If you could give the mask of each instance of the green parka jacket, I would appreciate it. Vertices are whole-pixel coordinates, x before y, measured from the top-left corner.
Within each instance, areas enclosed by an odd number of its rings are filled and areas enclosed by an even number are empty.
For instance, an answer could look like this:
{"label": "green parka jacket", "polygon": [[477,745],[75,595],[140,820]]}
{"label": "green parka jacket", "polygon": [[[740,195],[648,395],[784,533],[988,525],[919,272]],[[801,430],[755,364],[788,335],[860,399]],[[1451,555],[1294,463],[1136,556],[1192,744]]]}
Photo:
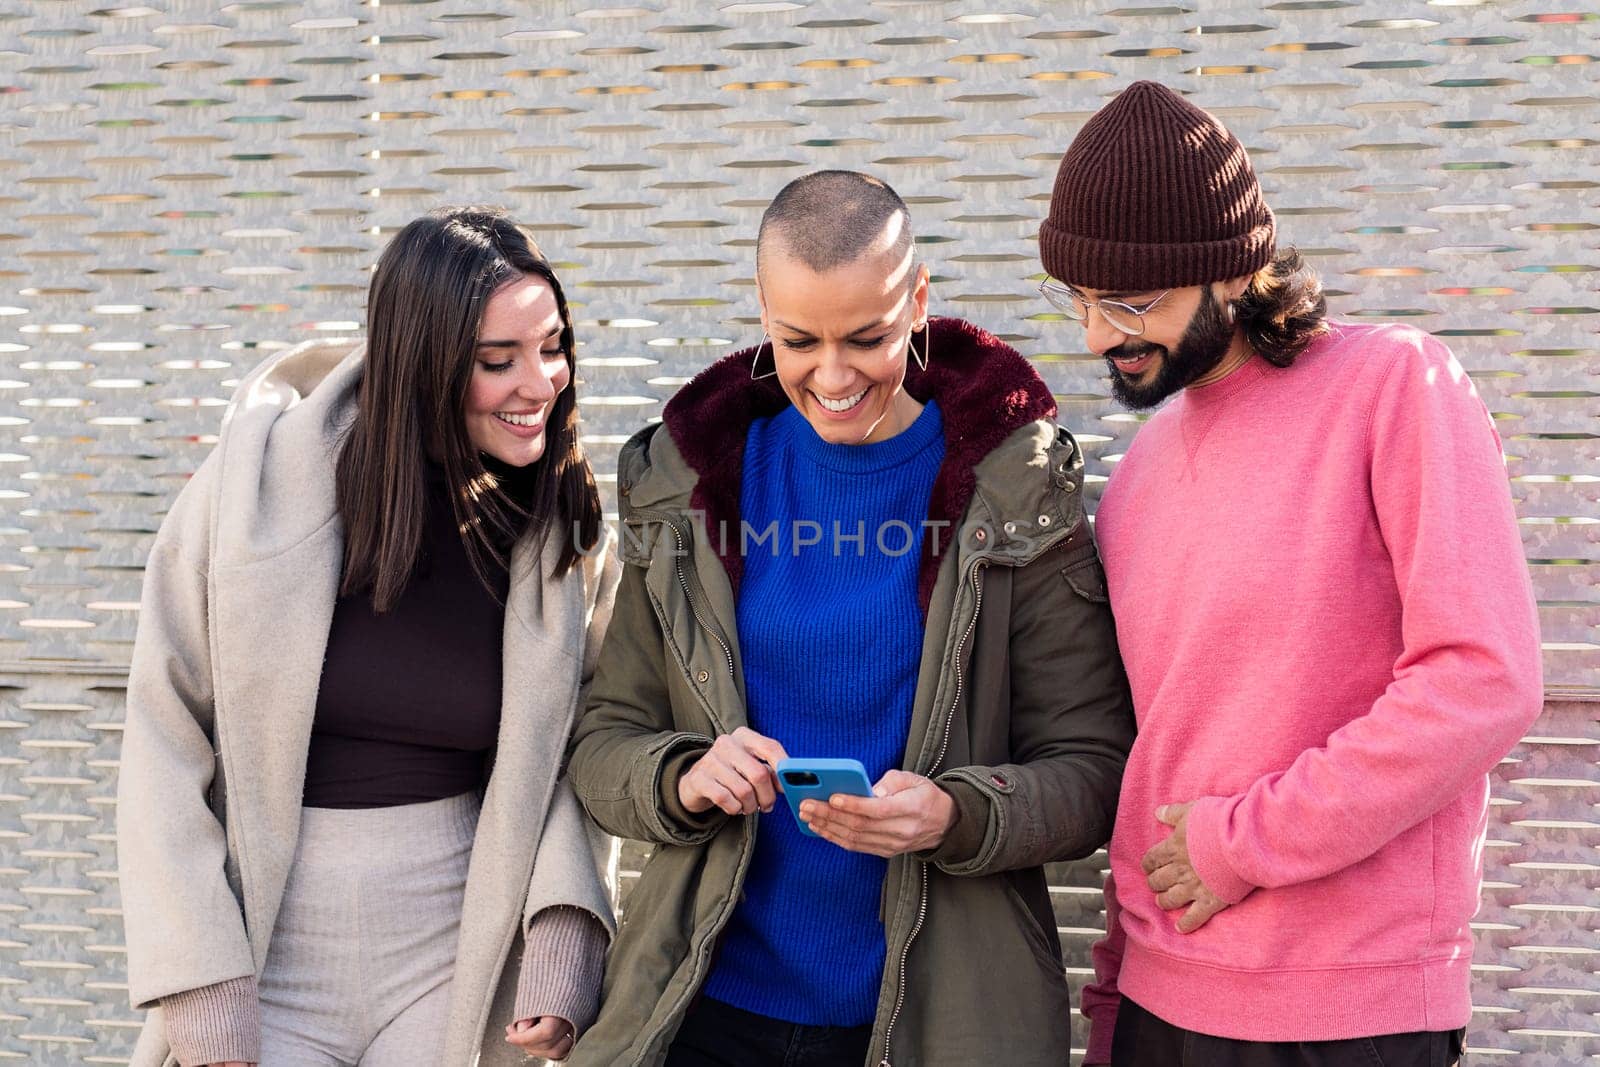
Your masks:
{"label": "green parka jacket", "polygon": [[[938,400],[945,426],[946,458],[933,488],[930,521],[920,571],[926,630],[904,769],[937,779],[957,800],[959,822],[938,850],[891,860],[881,896],[887,951],[868,1063],[898,1067],[990,1063],[1027,1067],[1068,1063],[1070,1006],[1043,863],[1085,856],[1108,839],[1134,724],[1102,572],[1082,503],[1082,460],[1072,436],[1055,426],[1052,395],[1027,362],[999,340],[957,319],[931,323],[931,364],[906,378],[913,397]],[[660,1064],[708,970],[718,938],[740,897],[758,819],[687,811],[677,801],[676,780],[717,736],[747,723],[735,610],[740,571],[739,477],[747,428],[789,403],[774,380],[751,381],[748,350],[721,360],[684,387],[666,409],[663,426],[644,429],[624,447],[619,462],[624,574],[589,698],[570,747],[570,779],[588,812],[607,832],[656,845],[631,895],[608,963],[600,1016],[567,1061],[574,1067]]]}

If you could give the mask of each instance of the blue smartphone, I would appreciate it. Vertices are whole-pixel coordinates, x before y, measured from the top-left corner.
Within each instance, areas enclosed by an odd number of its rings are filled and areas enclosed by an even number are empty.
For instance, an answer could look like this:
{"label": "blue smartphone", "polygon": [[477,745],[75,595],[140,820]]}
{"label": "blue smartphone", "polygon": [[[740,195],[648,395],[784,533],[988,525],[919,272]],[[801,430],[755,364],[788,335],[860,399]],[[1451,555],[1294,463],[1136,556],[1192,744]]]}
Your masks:
{"label": "blue smartphone", "polygon": [[854,759],[803,759],[791,758],[779,761],[776,771],[789,807],[801,831],[809,836],[818,837],[800,817],[799,810],[802,800],[813,799],[825,804],[836,793],[866,797],[872,796],[871,783],[861,762]]}

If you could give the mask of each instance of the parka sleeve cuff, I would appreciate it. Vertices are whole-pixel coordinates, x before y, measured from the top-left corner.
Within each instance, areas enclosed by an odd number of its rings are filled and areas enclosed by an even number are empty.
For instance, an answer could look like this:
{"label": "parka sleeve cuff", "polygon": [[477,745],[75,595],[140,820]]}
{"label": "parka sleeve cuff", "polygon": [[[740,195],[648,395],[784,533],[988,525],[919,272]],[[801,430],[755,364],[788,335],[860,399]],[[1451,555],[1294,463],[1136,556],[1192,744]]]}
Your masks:
{"label": "parka sleeve cuff", "polygon": [[1186,840],[1191,864],[1204,886],[1229,905],[1237,904],[1257,887],[1234,869],[1226,854],[1223,841],[1224,827],[1233,804],[1228,798],[1204,797],[1195,801],[1189,810],[1186,825]]}
{"label": "parka sleeve cuff", "polygon": [[257,983],[254,976],[245,976],[162,997],[160,1003],[167,1039],[174,1056],[183,1067],[190,1067],[235,1061],[255,1063],[260,1061],[261,1025]]}
{"label": "parka sleeve cuff", "polygon": [[714,807],[699,813],[690,812],[682,803],[678,791],[678,783],[689,767],[710,749],[710,741],[691,735],[682,735],[674,741],[660,760],[658,780],[658,802],[662,820],[675,837],[688,838],[684,843],[697,843],[707,838],[728,818],[727,814]]}
{"label": "parka sleeve cuff", "polygon": [[597,1016],[608,934],[600,922],[585,910],[573,907],[559,906],[542,910],[530,922],[520,968],[514,1009],[516,1021],[554,1015],[567,1021],[580,1035]]}
{"label": "parka sleeve cuff", "polygon": [[941,779],[936,782],[954,801],[957,811],[957,820],[942,842],[934,848],[917,853],[918,858],[942,867],[958,867],[976,860],[984,846],[989,820],[989,801],[976,787],[957,779]]}

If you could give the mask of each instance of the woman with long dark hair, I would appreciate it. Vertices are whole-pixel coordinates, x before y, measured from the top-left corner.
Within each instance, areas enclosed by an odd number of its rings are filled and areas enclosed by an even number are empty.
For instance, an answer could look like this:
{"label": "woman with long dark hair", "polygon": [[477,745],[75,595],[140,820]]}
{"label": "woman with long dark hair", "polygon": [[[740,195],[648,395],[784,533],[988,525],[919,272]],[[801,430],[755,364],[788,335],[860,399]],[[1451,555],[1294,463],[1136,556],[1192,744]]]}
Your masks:
{"label": "woman with long dark hair", "polygon": [[564,742],[593,667],[617,582],[592,474],[578,442],[573,330],[560,282],[533,240],[501,211],[449,208],[412,221],[385,248],[371,283],[366,344],[308,342],[265,362],[246,377],[226,413],[217,447],[173,504],[150,556],[130,679],[119,796],[119,851],[132,1002],[151,1011],[133,1064],[485,1065],[564,1055],[593,1016],[612,915],[586,821],[560,771]]}

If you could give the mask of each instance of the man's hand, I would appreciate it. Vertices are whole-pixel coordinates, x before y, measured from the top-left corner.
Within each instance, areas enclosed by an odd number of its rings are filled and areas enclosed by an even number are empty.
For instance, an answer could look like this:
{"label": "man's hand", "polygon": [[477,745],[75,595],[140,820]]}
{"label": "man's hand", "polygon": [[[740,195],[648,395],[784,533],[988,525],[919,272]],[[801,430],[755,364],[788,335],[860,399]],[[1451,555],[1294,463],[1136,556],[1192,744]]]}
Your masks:
{"label": "man's hand", "polygon": [[1192,803],[1162,805],[1156,812],[1156,819],[1173,828],[1171,834],[1148,851],[1142,859],[1142,868],[1159,906],[1168,911],[1187,908],[1176,924],[1177,931],[1188,934],[1198,929],[1212,917],[1229,906],[1206,887],[1192,866],[1187,848],[1186,831],[1187,816]]}
{"label": "man's hand", "polygon": [[774,767],[787,756],[781,744],[746,727],[741,727],[730,733],[718,737],[709,750],[691,765],[678,781],[678,798],[687,811],[698,814],[715,807],[730,815],[750,814],[758,810],[766,812],[772,809],[780,788]]}
{"label": "man's hand", "polygon": [[816,834],[848,850],[886,857],[938,847],[957,820],[958,811],[951,796],[929,778],[899,770],[891,770],[873,787],[873,798],[836,794],[826,803],[810,799],[801,803],[800,816]]}

